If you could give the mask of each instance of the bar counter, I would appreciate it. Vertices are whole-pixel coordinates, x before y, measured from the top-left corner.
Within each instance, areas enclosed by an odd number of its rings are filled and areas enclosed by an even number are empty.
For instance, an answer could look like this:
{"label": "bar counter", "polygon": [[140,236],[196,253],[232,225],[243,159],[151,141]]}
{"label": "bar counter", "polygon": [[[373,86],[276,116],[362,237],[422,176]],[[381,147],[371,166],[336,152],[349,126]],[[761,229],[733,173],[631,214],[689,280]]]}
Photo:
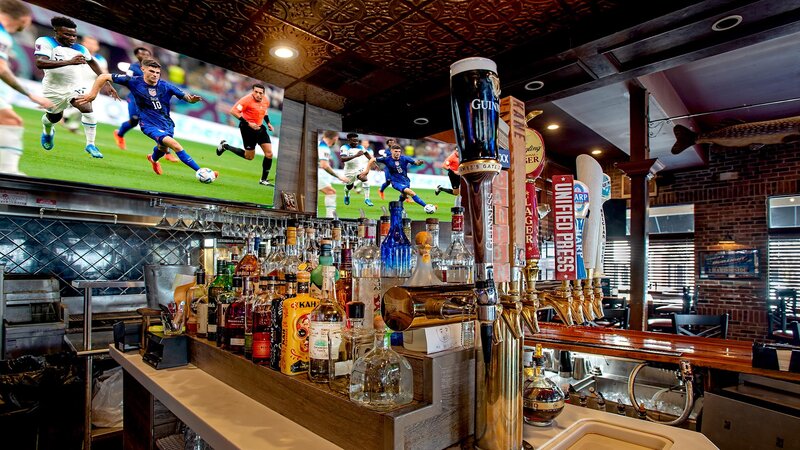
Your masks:
{"label": "bar counter", "polygon": [[560,325],[540,322],[540,332],[525,339],[526,345],[534,345],[539,342],[545,347],[611,356],[671,363],[677,363],[681,360],[687,360],[695,366],[763,376],[788,381],[800,382],[800,373],[756,368],[752,367],[752,343],[743,341],[687,336],[674,334],[579,326],[567,327]]}

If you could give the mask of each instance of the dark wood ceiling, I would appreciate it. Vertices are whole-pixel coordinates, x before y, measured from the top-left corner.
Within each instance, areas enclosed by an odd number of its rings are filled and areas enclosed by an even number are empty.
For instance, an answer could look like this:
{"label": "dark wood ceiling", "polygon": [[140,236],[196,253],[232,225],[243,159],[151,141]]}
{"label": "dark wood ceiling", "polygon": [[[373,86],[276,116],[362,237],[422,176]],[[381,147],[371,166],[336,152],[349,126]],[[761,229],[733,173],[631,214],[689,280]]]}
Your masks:
{"label": "dark wood ceiling", "polygon": [[[408,137],[426,136],[450,128],[448,68],[452,62],[467,56],[487,56],[497,61],[503,95],[512,95],[524,100],[529,108],[590,90],[685,65],[738,48],[800,32],[800,0],[673,0],[653,2],[638,0],[277,0],[139,0],[127,2],[84,0],[34,0],[40,6],[284,87],[287,98],[343,113],[345,129]],[[725,32],[712,32],[711,23],[733,13],[745,17],[742,25]],[[269,54],[269,49],[284,42],[299,50],[299,57],[281,61]],[[534,91],[524,89],[534,79],[544,82],[544,88]],[[427,117],[430,122],[422,127],[412,123],[416,117]],[[593,137],[590,127],[572,131]]]}

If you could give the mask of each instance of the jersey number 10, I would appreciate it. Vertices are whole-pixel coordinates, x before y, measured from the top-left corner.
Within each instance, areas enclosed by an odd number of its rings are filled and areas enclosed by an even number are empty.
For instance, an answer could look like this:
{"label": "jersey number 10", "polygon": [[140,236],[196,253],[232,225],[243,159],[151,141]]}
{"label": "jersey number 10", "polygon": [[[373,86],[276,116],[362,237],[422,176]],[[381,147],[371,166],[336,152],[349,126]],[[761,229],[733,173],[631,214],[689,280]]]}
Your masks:
{"label": "jersey number 10", "polygon": [[161,104],[159,100],[153,100],[151,101],[154,108],[155,109],[161,109]]}

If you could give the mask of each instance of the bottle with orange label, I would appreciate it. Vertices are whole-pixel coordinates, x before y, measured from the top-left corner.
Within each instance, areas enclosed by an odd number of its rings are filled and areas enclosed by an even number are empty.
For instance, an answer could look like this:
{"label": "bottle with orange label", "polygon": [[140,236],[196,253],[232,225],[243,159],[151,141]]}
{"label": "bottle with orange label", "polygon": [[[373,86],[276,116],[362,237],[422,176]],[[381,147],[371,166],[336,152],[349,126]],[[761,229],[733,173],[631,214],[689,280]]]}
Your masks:
{"label": "bottle with orange label", "polygon": [[280,367],[282,373],[289,375],[296,375],[308,373],[309,367],[309,315],[319,303],[319,300],[309,295],[310,273],[301,270],[297,275],[297,293],[295,297],[284,299],[282,306],[283,314],[282,321]]}

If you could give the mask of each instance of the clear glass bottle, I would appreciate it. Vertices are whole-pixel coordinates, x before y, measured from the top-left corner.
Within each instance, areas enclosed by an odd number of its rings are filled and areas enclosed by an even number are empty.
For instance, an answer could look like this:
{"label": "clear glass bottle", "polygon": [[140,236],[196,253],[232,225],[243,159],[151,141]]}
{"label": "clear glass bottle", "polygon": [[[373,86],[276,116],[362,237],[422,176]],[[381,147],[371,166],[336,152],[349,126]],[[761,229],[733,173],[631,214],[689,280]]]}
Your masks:
{"label": "clear glass bottle", "polygon": [[236,265],[235,275],[244,278],[248,278],[252,286],[254,286],[258,284],[261,272],[261,267],[253,245],[255,241],[253,233],[250,233],[245,241],[246,253]]}
{"label": "clear glass bottle", "polygon": [[448,283],[472,283],[473,277],[474,258],[464,241],[464,207],[451,207],[452,217],[452,231],[451,242],[445,253],[444,260],[444,281]]}
{"label": "clear glass bottle", "polygon": [[[345,329],[341,333],[341,338],[332,337],[331,341],[329,373],[329,384],[332,390],[344,394],[348,394],[350,386],[350,376],[354,362],[365,355],[374,346],[374,331],[371,324],[364,324],[365,310],[365,305],[357,300],[347,304],[347,313],[348,317]],[[337,340],[341,343],[337,348],[333,346]]]}
{"label": "clear glass bottle", "polygon": [[557,384],[544,375],[544,360],[541,345],[537,343],[534,358],[534,370],[533,375],[525,380],[523,386],[523,418],[525,423],[536,426],[549,426],[552,422],[563,410],[565,402],[564,394]]}
{"label": "clear glass bottle", "polygon": [[411,366],[405,358],[392,350],[389,344],[391,331],[387,329],[385,331],[376,335],[374,348],[363,356],[355,361],[350,378],[350,400],[363,406],[374,410],[385,411],[410,403],[413,399],[413,375]]}
{"label": "clear glass bottle", "polygon": [[307,224],[306,233],[306,245],[304,249],[304,262],[307,264],[306,271],[311,272],[318,265],[320,252],[320,247],[316,237],[316,230],[311,224]]}
{"label": "clear glass bottle", "polygon": [[282,236],[273,237],[273,244],[274,250],[267,260],[266,264],[268,272],[266,274],[267,276],[279,277],[279,272],[282,268],[282,265],[286,257],[285,248],[285,238]]}
{"label": "clear glass bottle", "polygon": [[429,233],[425,232],[418,232],[415,239],[416,249],[416,253],[415,258],[417,262],[412,276],[406,281],[405,286],[425,286],[445,284],[437,278],[433,270],[430,253],[432,246],[432,239]]}
{"label": "clear glass bottle", "polygon": [[374,220],[363,219],[364,236],[353,256],[353,299],[362,302],[365,306],[365,320],[369,328],[373,326],[375,314],[379,314],[381,297],[381,250],[375,243],[375,236],[376,224]]}
{"label": "clear glass bottle", "polygon": [[244,352],[245,338],[244,330],[245,304],[243,278],[239,276],[234,276],[233,281],[233,286],[235,293],[233,300],[224,310],[223,349],[236,353],[242,354]]}
{"label": "clear glass bottle", "polygon": [[337,281],[340,277],[339,272],[335,270],[334,259],[332,253],[332,245],[330,239],[322,239],[321,243],[318,264],[311,272],[311,281],[310,292],[312,296],[317,297],[322,296],[322,288],[324,279],[323,274],[324,267],[334,267],[334,277]]}
{"label": "clear glass bottle", "polygon": [[330,237],[332,246],[333,264],[336,268],[340,268],[340,265],[342,261],[342,254],[341,254],[343,246],[342,235],[341,221],[337,219],[332,221],[331,228],[331,235]]}
{"label": "clear glass bottle", "polygon": [[281,352],[283,315],[283,303],[285,299],[295,298],[297,290],[297,276],[292,274],[286,274],[286,294],[282,297],[273,298],[271,307],[270,348],[270,356],[269,365],[273,370],[280,371]]}
{"label": "clear glass bottle", "polygon": [[230,290],[230,281],[227,276],[227,262],[221,258],[216,261],[215,275],[208,288],[208,302],[207,340],[217,342],[217,328],[218,324],[217,317],[217,313],[219,302],[218,297],[222,292]]}
{"label": "clear glass bottle", "polygon": [[283,263],[284,283],[285,281],[285,276],[289,274],[296,275],[302,262],[300,255],[298,244],[298,231],[295,221],[289,221],[286,230],[286,258]]}
{"label": "clear glass bottle", "polygon": [[341,249],[341,261],[338,270],[339,277],[336,281],[336,294],[339,305],[347,312],[347,306],[353,299],[352,255],[352,251],[348,240],[345,240]]}
{"label": "clear glass bottle", "polygon": [[[331,338],[340,338],[344,322],[345,313],[336,301],[335,280],[335,268],[331,265],[321,265],[323,281],[319,305],[309,314],[309,379],[314,382],[324,383],[329,381],[329,347],[339,348],[339,342],[331,342]],[[323,253],[330,252],[330,244],[322,244]]]}
{"label": "clear glass bottle", "polygon": [[[206,337],[208,326],[208,287],[206,283],[206,272],[201,268],[195,272],[195,285],[188,291],[188,297],[196,324],[195,334],[200,337]],[[188,331],[191,333],[191,327],[187,324]]]}
{"label": "clear glass bottle", "polygon": [[411,243],[408,239],[402,227],[402,214],[403,210],[402,205],[399,201],[390,201],[391,226],[388,235],[381,245],[381,257],[383,264],[382,277],[404,277],[406,278],[411,276]]}
{"label": "clear glass bottle", "polygon": [[243,316],[244,326],[244,339],[243,354],[246,359],[252,359],[253,337],[253,317],[252,313],[256,297],[255,293],[257,285],[250,283],[250,279],[244,277],[243,282],[243,291],[242,296],[244,303],[244,312]]}
{"label": "clear glass bottle", "polygon": [[378,239],[377,246],[381,247],[384,241],[388,235],[391,227],[391,217],[385,215],[380,217],[378,227]]}
{"label": "clear glass bottle", "polygon": [[404,217],[402,220],[402,224],[404,233],[411,244],[411,260],[410,258],[411,267],[412,274],[416,266],[416,259],[417,252],[413,234],[411,229],[412,221],[410,218]]}
{"label": "clear glass bottle", "polygon": [[431,263],[434,273],[439,280],[443,282],[443,267],[444,253],[439,246],[440,242],[439,240],[440,230],[439,219],[435,218],[426,218],[426,230],[431,238],[431,244],[430,255]]}
{"label": "clear glass bottle", "polygon": [[252,309],[252,361],[257,364],[269,366],[271,362],[273,319],[272,309],[275,301],[284,299],[276,290],[276,281],[274,277],[262,277],[266,284],[265,289],[261,291],[257,297]]}

